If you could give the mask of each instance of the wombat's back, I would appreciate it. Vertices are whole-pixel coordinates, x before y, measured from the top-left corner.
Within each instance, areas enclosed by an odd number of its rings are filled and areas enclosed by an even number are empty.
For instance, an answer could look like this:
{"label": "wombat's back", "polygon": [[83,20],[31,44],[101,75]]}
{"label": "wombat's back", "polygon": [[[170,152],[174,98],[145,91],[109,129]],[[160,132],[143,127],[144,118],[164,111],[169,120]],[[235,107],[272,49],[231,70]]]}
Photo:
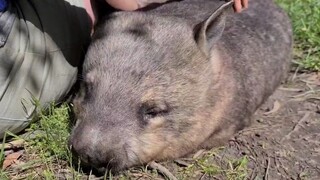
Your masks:
{"label": "wombat's back", "polygon": [[[254,112],[259,105],[269,96],[280,83],[280,82],[287,73],[291,58],[292,42],[292,30],[289,18],[285,12],[275,4],[273,0],[254,0],[249,2],[249,8],[241,13],[232,13],[231,9],[229,15],[226,19],[226,25],[222,36],[215,46],[224,54],[224,63],[228,65],[233,75],[237,80],[236,85],[239,97],[244,100],[238,103],[246,102],[246,108],[249,114]],[[190,26],[195,26],[209,17],[213,11],[217,9],[225,3],[225,1],[219,0],[185,0],[168,3],[146,12],[163,16],[172,16],[182,18],[189,22]]]}
{"label": "wombat's back", "polygon": [[274,90],[280,83],[283,78],[287,74],[291,59],[292,43],[292,30],[290,20],[284,11],[274,4],[273,0],[255,0],[250,2],[250,8],[242,14],[235,14],[226,21],[226,27],[220,42],[227,55],[232,57],[232,64],[235,76],[238,80],[239,92],[240,96],[249,99],[247,110],[252,113],[256,110],[256,109]]}
{"label": "wombat's back", "polygon": [[[291,59],[292,41],[292,30],[289,18],[286,13],[271,0],[254,0],[249,2],[249,8],[241,13],[233,13],[231,8],[225,22],[225,27],[222,35],[213,47],[220,53],[221,62],[227,70],[228,75],[224,74],[223,76],[226,83],[225,87],[221,87],[222,91],[229,91],[227,87],[228,82],[231,83],[229,86],[234,88],[233,103],[230,104],[228,115],[225,116],[226,119],[237,119],[238,121],[228,122],[233,124],[240,130],[249,123],[248,119],[264,101],[268,97],[272,94],[275,89],[281,82],[287,73]],[[185,0],[169,3],[161,6],[148,12],[149,13],[165,16],[172,16],[181,18],[186,20],[190,25],[195,27],[206,19],[217,9],[223,5],[226,1],[214,0]],[[214,89],[211,96],[215,96],[216,92]],[[216,99],[211,100],[216,102]]]}

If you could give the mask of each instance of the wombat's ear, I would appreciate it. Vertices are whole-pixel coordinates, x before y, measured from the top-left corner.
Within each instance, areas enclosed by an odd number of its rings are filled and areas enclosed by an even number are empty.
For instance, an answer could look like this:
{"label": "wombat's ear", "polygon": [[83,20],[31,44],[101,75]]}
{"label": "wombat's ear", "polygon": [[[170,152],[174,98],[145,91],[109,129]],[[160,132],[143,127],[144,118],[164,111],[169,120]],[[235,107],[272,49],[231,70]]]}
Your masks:
{"label": "wombat's ear", "polygon": [[233,1],[229,1],[220,6],[218,9],[213,12],[214,13],[204,21],[201,23],[195,26],[194,30],[195,34],[195,39],[200,49],[207,55],[209,55],[211,50],[216,42],[221,36],[224,30],[225,26],[225,18],[227,13],[231,8],[233,4]]}

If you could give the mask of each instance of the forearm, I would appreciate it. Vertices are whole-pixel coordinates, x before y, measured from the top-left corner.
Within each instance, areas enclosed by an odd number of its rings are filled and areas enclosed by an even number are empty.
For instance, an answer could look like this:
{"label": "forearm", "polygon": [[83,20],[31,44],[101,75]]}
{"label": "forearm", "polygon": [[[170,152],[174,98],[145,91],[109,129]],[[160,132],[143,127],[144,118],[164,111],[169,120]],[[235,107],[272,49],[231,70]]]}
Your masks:
{"label": "forearm", "polygon": [[115,8],[122,10],[132,11],[137,9],[142,8],[150,4],[155,3],[163,3],[168,1],[170,0],[106,0],[106,2]]}

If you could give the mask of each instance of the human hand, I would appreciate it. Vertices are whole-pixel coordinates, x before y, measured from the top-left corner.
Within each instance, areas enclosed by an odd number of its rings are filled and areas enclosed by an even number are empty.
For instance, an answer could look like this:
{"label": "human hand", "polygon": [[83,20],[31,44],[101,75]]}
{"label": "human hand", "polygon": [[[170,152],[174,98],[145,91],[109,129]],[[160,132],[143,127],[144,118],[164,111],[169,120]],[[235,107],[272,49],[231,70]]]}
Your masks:
{"label": "human hand", "polygon": [[248,8],[248,0],[234,0],[234,8],[235,12],[239,13],[244,9]]}

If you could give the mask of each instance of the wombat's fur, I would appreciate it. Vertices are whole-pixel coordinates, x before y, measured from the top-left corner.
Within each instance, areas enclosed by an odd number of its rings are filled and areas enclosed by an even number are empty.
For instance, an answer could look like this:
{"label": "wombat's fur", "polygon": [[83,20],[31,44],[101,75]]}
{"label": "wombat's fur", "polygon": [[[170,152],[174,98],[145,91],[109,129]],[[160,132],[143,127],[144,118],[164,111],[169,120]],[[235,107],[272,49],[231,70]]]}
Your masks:
{"label": "wombat's fur", "polygon": [[255,111],[278,86],[288,70],[291,55],[292,39],[291,26],[287,15],[270,0],[250,0],[250,9],[240,14],[233,14],[232,3],[216,0],[185,0],[168,3],[142,12],[118,12],[113,14],[97,29],[85,60],[83,71],[84,80],[82,91],[74,101],[78,120],[70,139],[73,150],[86,162],[98,168],[111,168],[115,171],[154,160],[161,160],[177,158],[201,148],[211,148],[225,142],[236,132],[242,129],[250,123],[250,118]]}

